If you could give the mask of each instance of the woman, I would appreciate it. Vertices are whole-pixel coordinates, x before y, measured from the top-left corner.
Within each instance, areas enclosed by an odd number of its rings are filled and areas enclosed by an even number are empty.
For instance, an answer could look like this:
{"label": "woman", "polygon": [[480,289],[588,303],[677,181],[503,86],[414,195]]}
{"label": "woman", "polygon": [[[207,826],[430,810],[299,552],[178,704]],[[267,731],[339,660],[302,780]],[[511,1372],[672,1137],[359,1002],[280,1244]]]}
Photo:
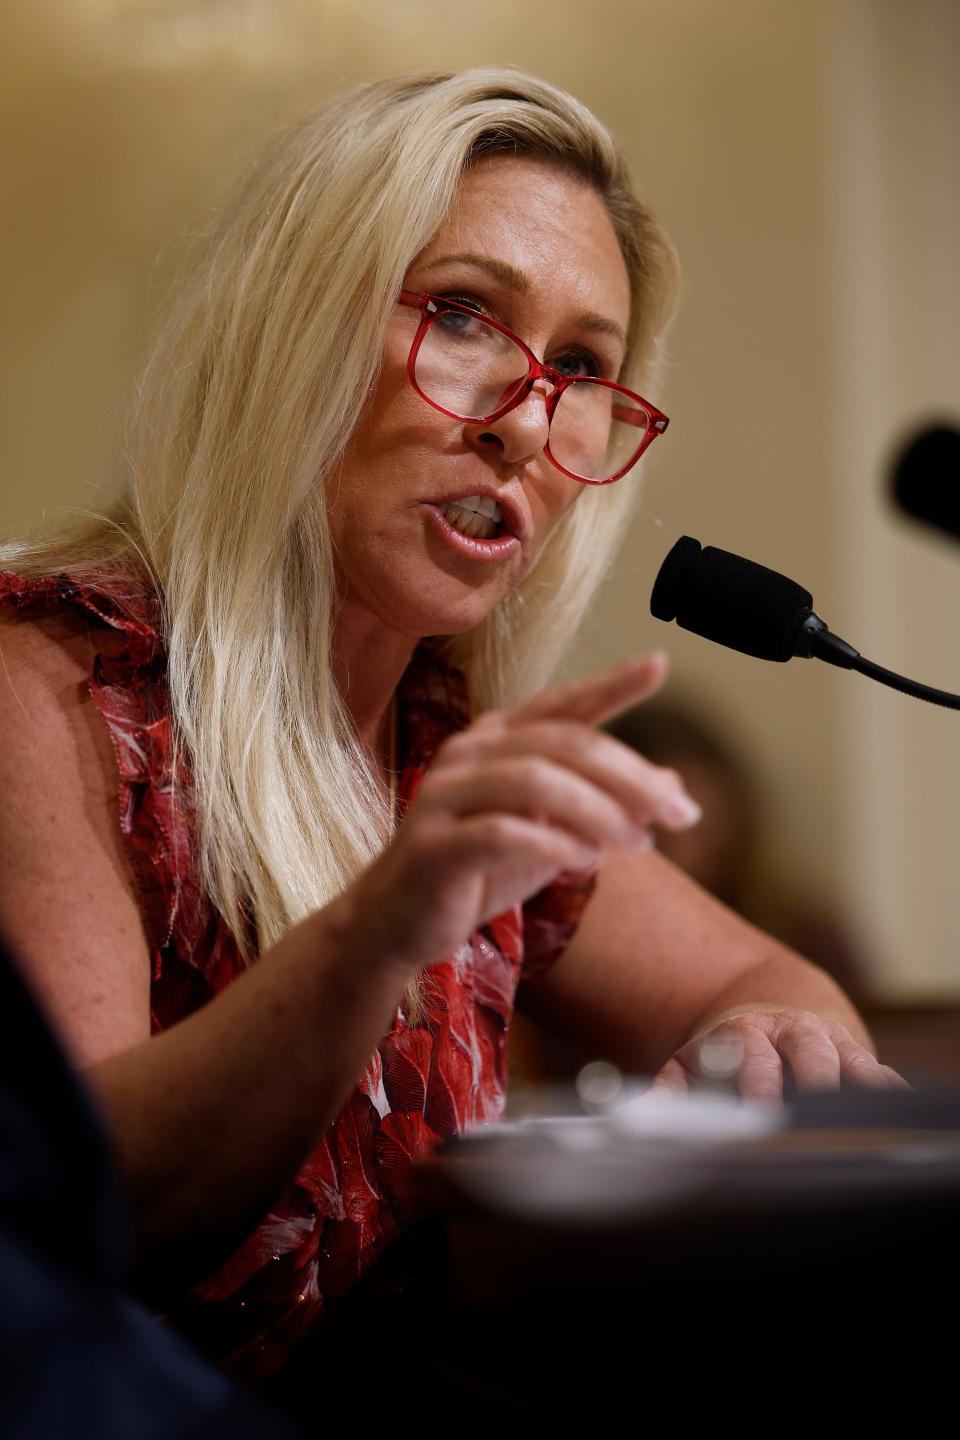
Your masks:
{"label": "woman", "polygon": [[636,497],[635,459],[667,422],[647,394],[674,288],[673,252],[651,214],[635,200],[610,136],[577,101],[528,76],[495,70],[391,82],[348,94],[280,139],[221,220],[147,370],[131,435],[128,485],[118,514],[78,535],[5,551],[0,920],[101,1098],[128,1188],[144,1270],[163,1281],[174,1313],[215,1352],[256,1374],[275,1368],[399,1228],[407,1167],[444,1137],[501,1113],[506,1029],[522,965],[528,1008],[627,1065],[683,1087],[703,1036],[723,1026],[740,1040],[742,1093],[778,1096],[784,1059],[802,1087],[897,1083],[874,1059],[858,1017],[828,978],[730,915],[649,851],[652,829],[689,826],[698,815],[681,784],[592,727],[661,684],[666,662],[654,654],[559,691],[542,689],[594,593]]}

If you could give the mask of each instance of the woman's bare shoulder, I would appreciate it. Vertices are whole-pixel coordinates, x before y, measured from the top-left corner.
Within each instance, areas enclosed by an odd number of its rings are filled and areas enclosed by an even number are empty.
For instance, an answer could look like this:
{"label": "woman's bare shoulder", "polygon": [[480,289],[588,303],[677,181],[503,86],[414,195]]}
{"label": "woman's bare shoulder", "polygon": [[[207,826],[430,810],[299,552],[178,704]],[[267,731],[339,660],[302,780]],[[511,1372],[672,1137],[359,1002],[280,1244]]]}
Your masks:
{"label": "woman's bare shoulder", "polygon": [[52,795],[62,788],[69,790],[79,763],[86,788],[96,788],[98,766],[90,767],[91,749],[113,765],[109,743],[86,692],[98,646],[84,617],[64,611],[32,619],[0,610],[0,777],[6,797],[6,811],[15,795],[25,790],[34,797]]}
{"label": "woman's bare shoulder", "polygon": [[89,1060],[110,1052],[118,1035],[124,1043],[148,1034],[149,966],[139,907],[119,824],[117,768],[111,742],[87,689],[96,653],[105,647],[101,631],[94,632],[83,616],[60,612],[34,619],[0,611],[0,926],[79,1058]]}
{"label": "woman's bare shoulder", "polygon": [[80,613],[65,608],[44,612],[38,609],[32,613],[0,606],[0,646],[5,657],[20,663],[45,654],[52,659],[58,656],[64,661],[69,659],[74,666],[82,664],[86,653],[94,654],[94,646],[90,625]]}

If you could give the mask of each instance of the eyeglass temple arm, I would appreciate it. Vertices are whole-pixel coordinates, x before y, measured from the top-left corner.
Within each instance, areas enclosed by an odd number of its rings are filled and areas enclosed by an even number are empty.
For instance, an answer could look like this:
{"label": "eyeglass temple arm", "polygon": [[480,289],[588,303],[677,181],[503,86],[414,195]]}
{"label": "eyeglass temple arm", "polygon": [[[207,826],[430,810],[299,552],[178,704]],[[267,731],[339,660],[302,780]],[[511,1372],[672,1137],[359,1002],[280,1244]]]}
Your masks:
{"label": "eyeglass temple arm", "polygon": [[645,412],[625,406],[613,404],[612,410],[613,418],[632,425],[638,428],[650,428],[657,433],[664,433],[669,423],[668,417],[657,415],[651,421]]}
{"label": "eyeglass temple arm", "polygon": [[418,309],[424,313],[436,313],[437,307],[428,295],[412,292],[404,289],[400,291],[396,298],[396,303]]}

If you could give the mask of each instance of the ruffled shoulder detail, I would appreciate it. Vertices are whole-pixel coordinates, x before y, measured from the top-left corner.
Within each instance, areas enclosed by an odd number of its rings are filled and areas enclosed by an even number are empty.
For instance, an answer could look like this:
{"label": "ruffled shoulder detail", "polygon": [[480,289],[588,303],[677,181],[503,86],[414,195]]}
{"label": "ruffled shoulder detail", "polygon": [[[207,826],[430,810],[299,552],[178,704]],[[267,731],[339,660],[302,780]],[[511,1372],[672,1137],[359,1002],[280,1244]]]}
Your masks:
{"label": "ruffled shoulder detail", "polygon": [[166,680],[166,661],[159,601],[137,575],[118,568],[93,579],[62,574],[35,578],[0,571],[0,604],[29,616],[49,615],[68,606],[114,632],[111,642],[96,653],[88,690],[106,726],[117,759],[120,825],[138,888],[156,978],[160,976],[160,955],[177,929],[180,952],[189,956],[206,927],[209,907],[202,896],[193,864],[191,783],[185,771],[174,774],[175,759]]}
{"label": "ruffled shoulder detail", "polygon": [[128,636],[128,659],[139,665],[152,663],[164,657],[161,629],[161,612],[159,602],[134,572],[119,567],[95,581],[87,577],[80,579],[63,573],[39,577],[30,577],[0,569],[0,603],[8,608],[30,613],[54,612],[66,605],[85,611],[99,621]]}

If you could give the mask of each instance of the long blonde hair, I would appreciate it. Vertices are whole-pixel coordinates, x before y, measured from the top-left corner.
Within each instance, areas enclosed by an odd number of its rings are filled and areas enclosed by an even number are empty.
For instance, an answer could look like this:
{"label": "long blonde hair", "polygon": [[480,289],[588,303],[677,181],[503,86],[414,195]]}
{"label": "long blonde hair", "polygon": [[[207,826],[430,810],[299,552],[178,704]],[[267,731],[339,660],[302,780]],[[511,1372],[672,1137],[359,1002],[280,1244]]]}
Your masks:
{"label": "long blonde hair", "polygon": [[[605,201],[625,258],[633,295],[625,382],[647,393],[676,291],[675,252],[654,218],[632,193],[624,163],[609,134],[582,104],[541,80],[506,67],[377,82],[342,95],[282,134],[254,167],[206,237],[141,378],[127,431],[124,493],[115,512],[68,534],[0,549],[3,565],[31,573],[89,573],[120,564],[145,575],[162,600],[172,717],[195,783],[199,853],[205,884],[247,956],[272,944],[288,927],[338,894],[382,849],[388,830],[385,800],[335,684],[331,663],[336,607],[333,555],[321,480],[334,470],[374,381],[393,304],[408,267],[446,218],[464,171],[481,155],[507,149],[556,163],[595,187]],[[590,504],[572,506],[522,587],[448,650],[466,674],[476,709],[513,703],[544,685],[574,634],[623,532],[637,489],[636,479],[590,493]]]}

